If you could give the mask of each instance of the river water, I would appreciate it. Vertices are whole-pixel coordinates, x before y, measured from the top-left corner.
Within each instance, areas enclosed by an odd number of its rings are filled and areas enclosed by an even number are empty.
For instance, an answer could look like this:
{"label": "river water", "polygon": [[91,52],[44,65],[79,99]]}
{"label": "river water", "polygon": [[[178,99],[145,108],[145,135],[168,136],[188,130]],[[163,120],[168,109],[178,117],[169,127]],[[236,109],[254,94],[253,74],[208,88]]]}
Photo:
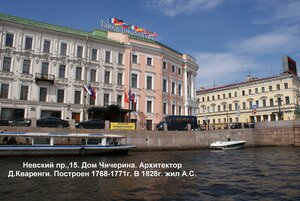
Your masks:
{"label": "river water", "polygon": [[[247,148],[238,150],[222,151],[201,150],[193,151],[149,152],[131,152],[125,156],[46,157],[0,157],[0,200],[7,200],[137,200],[300,200],[300,147],[267,147],[265,148]],[[123,167],[117,173],[116,164],[124,165],[129,164],[127,168]],[[48,175],[31,175],[35,173],[48,171]],[[76,172],[82,176],[77,175],[73,178],[68,172]],[[100,164],[110,165],[103,169]],[[55,175],[54,171],[64,172]],[[147,165],[152,167],[145,169]],[[83,166],[88,163],[87,167]]]}

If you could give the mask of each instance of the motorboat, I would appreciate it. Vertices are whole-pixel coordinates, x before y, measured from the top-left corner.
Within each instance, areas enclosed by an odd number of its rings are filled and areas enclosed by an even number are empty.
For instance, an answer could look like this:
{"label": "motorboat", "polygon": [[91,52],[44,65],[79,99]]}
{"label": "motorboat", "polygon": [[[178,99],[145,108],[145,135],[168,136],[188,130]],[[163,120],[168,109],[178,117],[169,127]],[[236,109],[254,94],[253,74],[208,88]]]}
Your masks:
{"label": "motorboat", "polygon": [[79,155],[112,154],[124,153],[126,154],[129,150],[134,149],[137,145],[123,144],[121,142],[124,136],[120,135],[110,134],[95,134],[73,133],[36,133],[14,132],[0,132],[0,156],[21,155]]}
{"label": "motorboat", "polygon": [[211,143],[210,148],[213,149],[225,150],[236,149],[242,148],[246,143],[246,141],[231,141],[229,137],[227,141],[217,141],[213,143]]}

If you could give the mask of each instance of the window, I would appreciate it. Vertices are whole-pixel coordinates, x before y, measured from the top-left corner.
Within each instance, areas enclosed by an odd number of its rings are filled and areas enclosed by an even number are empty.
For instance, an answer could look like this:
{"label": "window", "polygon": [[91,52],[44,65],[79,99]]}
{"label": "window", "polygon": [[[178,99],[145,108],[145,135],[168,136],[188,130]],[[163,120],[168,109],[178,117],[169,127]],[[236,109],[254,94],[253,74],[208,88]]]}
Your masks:
{"label": "window", "polygon": [[147,76],[147,78],[146,89],[151,90],[152,90],[152,76]]}
{"label": "window", "polygon": [[104,83],[107,84],[111,83],[110,82],[110,71],[105,71],[104,79]]}
{"label": "window", "polygon": [[90,74],[90,81],[92,82],[96,82],[96,69],[91,69]]}
{"label": "window", "polygon": [[122,95],[117,95],[117,105],[122,106]]}
{"label": "window", "polygon": [[210,99],[208,95],[207,100],[208,102]]}
{"label": "window", "polygon": [[6,98],[7,99],[8,98],[9,88],[9,84],[7,84],[1,83],[1,84],[0,98]]}
{"label": "window", "polygon": [[243,90],[242,92],[242,96],[245,96],[245,91]]}
{"label": "window", "polygon": [[249,96],[250,95],[252,94],[252,90],[250,88],[248,91]]}
{"label": "window", "polygon": [[218,105],[217,108],[218,112],[220,112],[220,105]]}
{"label": "window", "polygon": [[28,86],[21,85],[20,100],[28,100]]}
{"label": "window", "polygon": [[59,68],[59,78],[65,78],[65,73],[66,65],[60,65]]}
{"label": "window", "polygon": [[220,98],[220,95],[217,95],[219,101]]}
{"label": "window", "polygon": [[237,92],[234,92],[234,96],[237,97]]}
{"label": "window", "polygon": [[65,56],[67,55],[67,44],[65,43],[61,43],[60,50],[60,55]]}
{"label": "window", "polygon": [[41,70],[42,75],[48,74],[49,63],[45,62],[42,62],[42,72]]}
{"label": "window", "polygon": [[148,113],[152,113],[152,101],[151,100],[147,100],[147,106],[146,104],[147,108],[146,110],[147,112]]}
{"label": "window", "polygon": [[11,57],[4,57],[3,62],[3,69],[1,70],[8,72],[10,72],[11,64]]}
{"label": "window", "polygon": [[83,58],[83,47],[81,46],[77,46],[77,58]]}
{"label": "window", "polygon": [[182,94],[182,85],[180,84],[178,84],[178,95],[181,96]]}
{"label": "window", "polygon": [[163,105],[163,114],[167,114],[167,103],[164,102]]}
{"label": "window", "polygon": [[231,93],[229,93],[229,98],[231,98]]}
{"label": "window", "polygon": [[30,72],[30,70],[31,60],[25,60],[27,59],[23,60],[23,66],[22,73],[25,74],[29,74]]}
{"label": "window", "polygon": [[47,98],[47,88],[41,87],[40,88],[40,96],[39,101],[44,101],[45,102]]}
{"label": "window", "polygon": [[288,83],[284,83],[284,88],[287,89],[288,89]]}
{"label": "window", "polygon": [[243,104],[243,109],[246,109],[246,102],[241,103]]}
{"label": "window", "polygon": [[118,73],[117,81],[117,85],[123,85],[123,73]]}
{"label": "window", "polygon": [[81,100],[81,91],[75,91],[74,102],[76,104],[80,104]]}
{"label": "window", "polygon": [[272,86],[269,86],[269,91],[272,91]]}
{"label": "window", "polygon": [[276,86],[277,90],[280,90],[280,84],[277,84]]}
{"label": "window", "polygon": [[178,106],[178,115],[181,115],[182,111],[181,113],[182,107],[180,106]]}
{"label": "window", "polygon": [[50,49],[51,41],[49,40],[44,40],[43,52],[46,53],[50,53]]}
{"label": "window", "polygon": [[31,37],[26,37],[25,40],[25,50],[31,50],[32,48],[32,44],[33,38]]}
{"label": "window", "polygon": [[64,103],[64,90],[60,89],[58,89],[57,94],[57,103]]}
{"label": "window", "polygon": [[225,93],[224,95],[223,93],[223,99],[227,98],[226,97]]}
{"label": "window", "polygon": [[176,68],[175,65],[172,65],[172,72],[175,73],[176,72]]}
{"label": "window", "polygon": [[229,104],[229,111],[232,111],[232,104]]}
{"label": "window", "polygon": [[152,58],[148,57],[147,58],[147,66],[153,66],[152,62]]}
{"label": "window", "polygon": [[223,104],[223,111],[226,111],[226,106],[227,105]]}
{"label": "window", "polygon": [[132,63],[138,63],[138,56],[134,54],[132,56]]}
{"label": "window", "polygon": [[14,34],[7,33],[6,36],[5,46],[12,47],[13,47]]}
{"label": "window", "polygon": [[263,92],[265,92],[265,87],[262,87],[261,90]]}
{"label": "window", "polygon": [[118,55],[118,63],[119,65],[123,65],[123,55],[124,54],[120,53]]}
{"label": "window", "polygon": [[181,68],[178,68],[178,75],[181,75]]}
{"label": "window", "polygon": [[264,100],[266,99],[262,100],[262,106],[265,107],[266,107],[266,100]]}
{"label": "window", "polygon": [[215,100],[214,95],[212,96],[212,100]]}
{"label": "window", "polygon": [[137,111],[136,108],[137,110],[136,106],[136,102],[132,101],[130,101],[131,109],[132,111],[136,112]]}
{"label": "window", "polygon": [[205,102],[205,98],[203,96],[202,98],[202,102]]}
{"label": "window", "polygon": [[251,110],[253,106],[253,102],[251,101],[249,101],[249,107]]}
{"label": "window", "polygon": [[290,104],[290,101],[289,96],[286,96],[285,99],[286,105]]}
{"label": "window", "polygon": [[111,52],[109,51],[105,51],[105,62],[107,63],[111,63]]}
{"label": "window", "polygon": [[108,106],[109,104],[109,94],[104,94],[104,99],[103,100],[104,106]]}
{"label": "window", "polygon": [[258,88],[255,88],[255,92],[257,95],[258,92]]}
{"label": "window", "polygon": [[280,97],[278,97],[277,100],[278,105],[282,105],[282,101]]}
{"label": "window", "polygon": [[163,69],[166,70],[167,68],[167,63],[165,62],[163,62]]}
{"label": "window", "polygon": [[274,102],[273,99],[270,99],[270,106],[274,106]]}
{"label": "window", "polygon": [[167,80],[165,79],[163,79],[163,92],[167,92]]}
{"label": "window", "polygon": [[257,109],[259,106],[259,102],[260,101],[256,100],[256,105]]}
{"label": "window", "polygon": [[137,79],[138,75],[136,74],[132,74],[131,85],[133,88],[137,88]]}
{"label": "window", "polygon": [[176,113],[175,108],[176,108],[175,104],[172,104],[172,115],[175,115]]}
{"label": "window", "polygon": [[95,99],[94,98],[90,96],[89,103],[89,105],[95,105]]}
{"label": "window", "polygon": [[235,110],[237,111],[239,108],[238,103],[235,103]]}
{"label": "window", "polygon": [[171,93],[174,94],[175,94],[175,89],[176,83],[174,82],[172,82],[172,88]]}
{"label": "window", "polygon": [[92,49],[92,53],[91,60],[96,61],[97,60],[97,56],[98,50],[96,49]]}
{"label": "window", "polygon": [[76,67],[76,71],[75,78],[77,80],[81,80],[82,78],[82,67]]}

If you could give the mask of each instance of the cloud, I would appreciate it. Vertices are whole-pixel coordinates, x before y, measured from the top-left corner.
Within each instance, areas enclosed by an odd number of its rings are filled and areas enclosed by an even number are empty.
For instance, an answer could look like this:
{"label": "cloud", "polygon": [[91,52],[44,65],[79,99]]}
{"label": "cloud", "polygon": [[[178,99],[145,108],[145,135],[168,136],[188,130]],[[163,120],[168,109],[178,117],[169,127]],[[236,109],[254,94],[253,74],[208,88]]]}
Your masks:
{"label": "cloud", "polygon": [[268,33],[266,33],[258,34],[249,38],[246,38],[242,40],[237,41],[233,41],[228,44],[228,47],[232,50],[236,52],[251,54],[266,54],[279,53],[284,54],[288,52],[292,52],[298,49],[299,49],[299,36],[297,33],[289,32],[282,32],[272,31]]}
{"label": "cloud", "polygon": [[170,17],[174,17],[183,14],[192,14],[198,11],[209,10],[210,10],[214,9],[220,5],[225,1],[223,0],[149,0],[147,4],[147,7],[152,10],[156,12],[158,12]]}
{"label": "cloud", "polygon": [[199,52],[193,54],[197,61],[200,67],[198,73],[196,80],[196,84],[197,88],[202,87],[211,87],[213,82],[216,85],[223,85],[231,82],[242,81],[238,80],[241,74],[247,72],[246,66],[250,62],[247,58],[231,53],[224,53],[226,52],[219,53]]}

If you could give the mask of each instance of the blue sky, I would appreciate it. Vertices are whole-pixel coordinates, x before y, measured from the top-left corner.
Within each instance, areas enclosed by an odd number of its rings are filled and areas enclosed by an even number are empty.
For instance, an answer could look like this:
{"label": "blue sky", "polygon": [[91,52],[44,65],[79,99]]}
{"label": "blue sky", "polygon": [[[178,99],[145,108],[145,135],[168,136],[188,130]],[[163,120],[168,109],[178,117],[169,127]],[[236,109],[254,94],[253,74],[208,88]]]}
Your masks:
{"label": "blue sky", "polygon": [[289,55],[300,64],[300,0],[294,0],[113,0],[87,0],[83,1],[59,0],[46,1],[36,0],[9,0],[1,1],[0,12],[7,14],[87,31],[91,31],[100,27],[100,20],[105,20],[109,17],[115,17],[124,21],[150,30],[159,33],[158,40],[163,43],[183,53],[189,54],[196,58],[200,67],[197,75],[196,84],[197,88],[218,86],[233,83],[244,81],[250,71],[250,76],[263,77],[277,75],[282,71],[282,56]]}

